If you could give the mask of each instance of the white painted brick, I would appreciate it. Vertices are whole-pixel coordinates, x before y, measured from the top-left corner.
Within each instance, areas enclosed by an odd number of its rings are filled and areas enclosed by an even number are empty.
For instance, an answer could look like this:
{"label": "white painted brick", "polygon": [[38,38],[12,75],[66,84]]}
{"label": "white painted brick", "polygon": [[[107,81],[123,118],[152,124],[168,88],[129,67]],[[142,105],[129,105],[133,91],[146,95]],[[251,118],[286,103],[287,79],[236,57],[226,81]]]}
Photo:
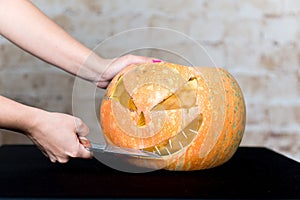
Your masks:
{"label": "white painted brick", "polygon": [[189,35],[197,40],[202,41],[220,41],[222,40],[225,33],[224,31],[225,27],[224,21],[217,18],[208,18],[210,19],[204,18],[194,18],[196,19],[191,19],[191,21]]}
{"label": "white painted brick", "polygon": [[57,95],[64,96],[72,94],[73,84],[73,80],[74,78],[67,74],[63,72],[59,73],[55,72],[48,72],[46,73],[42,71],[28,72],[8,71],[4,73],[0,73],[0,92],[10,95],[52,95],[56,96]]}
{"label": "white painted brick", "polygon": [[221,17],[225,17],[232,20],[238,21],[242,19],[259,19],[266,13],[280,13],[282,9],[282,3],[281,1],[271,0],[266,0],[262,1],[258,0],[245,0],[241,2],[239,2],[234,0],[230,0],[220,1],[222,2],[215,0],[211,1],[205,1],[205,6],[206,12],[208,16],[218,17],[223,18]]}
{"label": "white painted brick", "polygon": [[299,15],[300,11],[300,2],[297,0],[286,0],[284,1],[283,2],[283,13],[286,14],[295,15]]}
{"label": "white painted brick", "polygon": [[262,124],[266,123],[266,120],[268,116],[268,110],[266,106],[265,107],[266,103],[260,102],[262,103],[256,102],[248,102],[246,98],[246,111],[247,115],[246,116],[247,122],[247,126],[259,126]]}
{"label": "white painted brick", "polygon": [[257,46],[251,44],[246,46],[245,44],[238,44],[227,41],[226,41],[224,45],[225,50],[225,65],[231,68],[235,69],[239,69],[243,68],[252,70],[256,70],[260,69],[259,62],[260,58],[258,57],[260,56],[258,53]]}
{"label": "white painted brick", "polygon": [[261,130],[259,131],[251,132],[249,131],[245,133],[242,141],[241,146],[262,146],[289,157],[300,162],[300,149],[299,142],[300,136],[297,132],[295,133],[290,134],[284,133],[278,134],[274,134],[271,132],[266,132],[265,130]]}
{"label": "white painted brick", "polygon": [[[266,122],[272,125],[273,125],[274,130],[275,129],[281,130],[279,129],[284,128],[286,129],[290,127],[297,126],[300,128],[300,120],[299,116],[300,112],[300,101],[295,101],[288,99],[285,102],[281,103],[280,102],[271,104],[268,108],[268,110],[269,120],[266,120]],[[291,102],[289,103],[286,102]]]}
{"label": "white painted brick", "polygon": [[29,54],[23,51],[19,48],[15,46],[11,43],[6,40],[6,43],[0,44],[0,71],[1,73],[12,72],[17,72],[15,73],[22,72],[20,73],[27,72],[35,71],[46,72],[55,72],[53,71],[61,72],[61,70],[57,69]]}
{"label": "white painted brick", "polygon": [[[204,45],[204,48],[206,48],[207,52],[212,59],[213,61],[216,65],[218,67],[226,68],[227,69],[231,67],[227,66],[226,65],[226,59],[225,52],[224,48],[226,46],[222,43],[218,44],[217,42],[217,44],[209,45]],[[211,66],[213,66],[212,64]]]}
{"label": "white painted brick", "polygon": [[259,56],[259,60],[258,65],[259,63],[260,67],[266,69],[270,71],[270,73],[276,73],[287,74],[295,72],[299,70],[298,65],[299,67],[299,54],[298,52],[300,51],[299,47],[295,44],[279,45],[276,43],[270,44],[272,43],[264,42],[267,43],[258,50]]}
{"label": "white painted brick", "polygon": [[251,101],[271,102],[274,100],[280,100],[284,101],[292,99],[298,99],[300,96],[300,88],[299,79],[297,75],[292,73],[282,72],[283,73],[266,72],[262,71],[262,72],[259,71],[251,74],[239,73],[240,72],[235,73],[235,78],[237,79],[240,86],[244,94],[245,98]]}
{"label": "white painted brick", "polygon": [[226,21],[224,25],[224,36],[222,39],[226,42],[227,46],[234,45],[240,45],[247,49],[249,46],[253,46],[257,47],[256,44],[257,46],[260,42],[261,36],[262,29],[261,31],[260,24],[260,19],[245,19],[241,21],[237,20]]}
{"label": "white painted brick", "polygon": [[262,33],[265,40],[269,40],[278,42],[280,44],[287,44],[296,41],[298,38],[300,33],[299,30],[299,19],[294,16],[281,16],[283,17],[270,18],[266,18],[262,20],[263,29]]}
{"label": "white painted brick", "polygon": [[[184,39],[162,31],[155,34],[148,30],[142,34],[135,34],[119,38],[115,37],[118,33],[131,29],[152,26],[171,29],[186,34],[197,42],[202,43],[219,66],[223,66],[236,77],[244,93],[247,106],[247,126],[242,145],[265,146],[300,160],[298,140],[300,136],[300,113],[298,100],[300,96],[300,28],[299,24],[300,14],[300,4],[298,0],[246,0],[242,1],[228,0],[192,0],[182,1],[138,0],[84,1],[80,0],[66,1],[61,0],[45,1],[34,0],[38,7],[73,36],[84,44],[92,48],[101,42],[105,41],[98,50],[99,54],[109,58],[129,53],[157,57],[163,60],[184,64],[191,63],[198,66],[211,65],[200,48]],[[25,103],[49,110],[72,113],[72,78],[15,47],[4,38],[0,38],[0,92]],[[93,133],[90,137],[94,140],[99,139],[95,119],[88,114],[84,106],[79,106],[78,113],[89,125]],[[93,103],[95,97],[89,99],[89,91],[83,89],[81,94],[76,95],[79,104]],[[26,138],[19,136],[10,136],[2,137],[2,141],[9,143],[29,142]],[[149,49],[144,47],[155,47]]]}

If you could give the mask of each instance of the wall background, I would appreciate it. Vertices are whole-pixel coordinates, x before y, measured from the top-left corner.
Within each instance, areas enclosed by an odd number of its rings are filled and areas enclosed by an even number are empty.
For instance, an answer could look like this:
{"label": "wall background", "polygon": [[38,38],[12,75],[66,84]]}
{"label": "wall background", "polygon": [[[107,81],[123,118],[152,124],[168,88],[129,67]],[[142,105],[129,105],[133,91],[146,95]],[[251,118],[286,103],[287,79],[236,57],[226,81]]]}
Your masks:
{"label": "wall background", "polygon": [[[235,76],[244,92],[247,106],[247,125],[242,144],[244,146],[263,146],[268,147],[300,161],[300,44],[300,1],[294,0],[245,0],[241,1],[227,0],[222,1],[212,0],[175,0],[171,1],[147,0],[142,1],[134,0],[103,0],[99,1],[85,0],[66,1],[62,0],[40,1],[34,0],[33,2],[44,12],[73,36],[87,46],[93,48],[100,42],[112,36],[128,29],[152,26],[172,29],[183,33],[202,43],[218,65],[223,66]],[[52,111],[72,113],[72,92],[74,81],[73,77],[35,58],[19,49],[3,38],[0,38],[0,90],[1,94],[26,104]],[[29,143],[32,142],[22,135],[1,130],[0,140],[2,144]],[[168,41],[168,35],[161,34],[159,40],[167,47],[179,49],[186,52],[192,51],[187,45],[183,45],[181,41]],[[114,57],[120,48],[126,46],[126,41],[113,43],[105,52],[105,56]],[[97,140],[96,128],[83,109],[81,115],[92,127],[91,138]],[[79,100],[83,103],[89,101],[83,93]],[[143,54],[151,55],[150,51]],[[172,62],[177,58],[170,58]],[[161,58],[168,61],[168,58]]]}

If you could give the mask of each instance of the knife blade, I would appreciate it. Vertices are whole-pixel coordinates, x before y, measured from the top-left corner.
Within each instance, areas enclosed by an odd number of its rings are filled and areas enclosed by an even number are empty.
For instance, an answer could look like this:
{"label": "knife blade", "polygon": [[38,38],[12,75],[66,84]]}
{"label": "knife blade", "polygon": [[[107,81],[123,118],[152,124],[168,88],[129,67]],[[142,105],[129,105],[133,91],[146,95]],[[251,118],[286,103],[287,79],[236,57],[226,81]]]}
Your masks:
{"label": "knife blade", "polygon": [[108,153],[124,155],[135,157],[144,158],[161,158],[161,156],[154,153],[138,149],[129,148],[125,148],[107,144],[100,144],[94,143],[85,138],[79,137],[79,140],[82,145],[88,150],[93,152]]}

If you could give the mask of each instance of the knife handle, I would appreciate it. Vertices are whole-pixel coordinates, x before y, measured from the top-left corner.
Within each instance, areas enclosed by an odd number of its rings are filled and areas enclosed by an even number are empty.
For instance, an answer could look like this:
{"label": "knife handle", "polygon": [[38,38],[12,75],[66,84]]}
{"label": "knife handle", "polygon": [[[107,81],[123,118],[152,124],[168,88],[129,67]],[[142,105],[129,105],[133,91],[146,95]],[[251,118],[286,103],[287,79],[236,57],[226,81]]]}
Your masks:
{"label": "knife handle", "polygon": [[78,137],[79,141],[87,150],[91,150],[92,146],[91,142],[87,139],[83,137]]}

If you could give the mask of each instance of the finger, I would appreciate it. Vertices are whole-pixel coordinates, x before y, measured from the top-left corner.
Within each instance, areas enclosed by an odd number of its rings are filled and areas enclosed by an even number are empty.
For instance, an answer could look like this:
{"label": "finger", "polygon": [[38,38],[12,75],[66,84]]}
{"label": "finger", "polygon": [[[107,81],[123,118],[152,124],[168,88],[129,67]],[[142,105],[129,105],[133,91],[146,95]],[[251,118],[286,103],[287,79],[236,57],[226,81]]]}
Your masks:
{"label": "finger", "polygon": [[56,156],[49,151],[45,150],[40,144],[36,143],[36,145],[40,150],[43,154],[44,156],[48,157],[51,162],[54,163],[56,162]]}
{"label": "finger", "polygon": [[87,150],[82,144],[80,144],[78,152],[78,157],[85,158],[92,158],[93,155],[91,151]]}
{"label": "finger", "polygon": [[83,140],[80,141],[78,137],[78,145],[76,145],[76,148],[66,154],[69,156],[72,157],[91,158],[93,153],[88,150],[87,150],[85,146],[86,146],[86,142],[84,141],[88,141],[88,139],[82,136],[79,137]]}
{"label": "finger", "polygon": [[48,156],[50,160],[52,163],[56,163],[56,158],[57,157],[50,155]]}
{"label": "finger", "polygon": [[87,125],[79,118],[75,117],[76,131],[76,133],[80,136],[84,136],[88,135],[89,131],[89,129]]}
{"label": "finger", "polygon": [[69,161],[69,157],[65,157],[57,156],[56,160],[60,163],[67,163]]}
{"label": "finger", "polygon": [[153,62],[153,58],[141,56],[130,55],[130,54],[126,56],[124,56],[124,58],[127,63],[127,65],[135,63],[135,64],[140,63],[149,63]]}
{"label": "finger", "polygon": [[109,86],[109,81],[99,81],[95,83],[97,87],[103,88],[103,89],[107,88],[108,84]]}
{"label": "finger", "polygon": [[49,157],[48,153],[47,152],[39,143],[35,142],[36,145],[43,154],[44,156]]}
{"label": "finger", "polygon": [[[140,63],[148,63],[151,62],[149,63],[153,62],[154,59],[149,57],[136,56],[135,59],[135,61],[133,62]],[[156,60],[158,60],[157,58]]]}
{"label": "finger", "polygon": [[133,62],[136,63],[158,63],[163,61],[157,58],[146,57],[140,56],[133,56]]}

